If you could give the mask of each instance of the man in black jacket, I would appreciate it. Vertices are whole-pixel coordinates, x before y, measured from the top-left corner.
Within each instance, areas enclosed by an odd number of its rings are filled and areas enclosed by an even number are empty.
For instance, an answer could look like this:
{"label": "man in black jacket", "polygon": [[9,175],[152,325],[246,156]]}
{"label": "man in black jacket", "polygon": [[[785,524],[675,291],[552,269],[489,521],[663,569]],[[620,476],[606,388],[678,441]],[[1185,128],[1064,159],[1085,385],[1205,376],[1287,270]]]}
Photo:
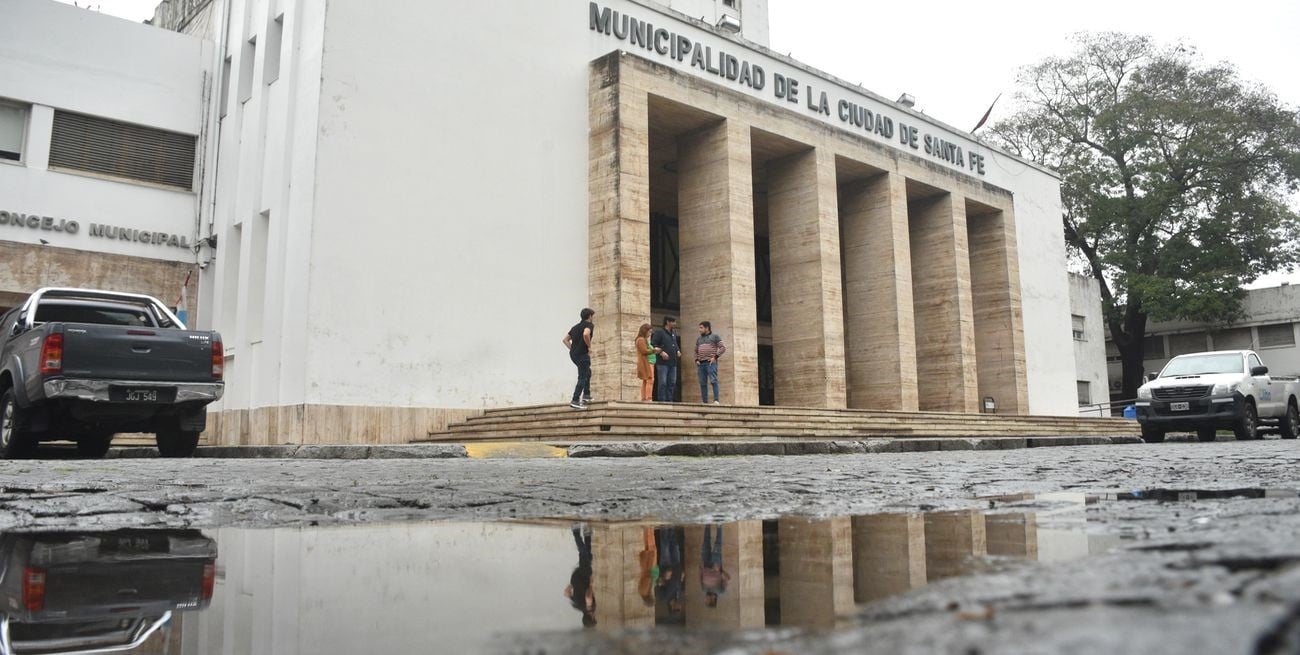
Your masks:
{"label": "man in black jacket", "polygon": [[680,349],[674,332],[677,320],[672,316],[665,316],[662,327],[655,330],[651,338],[651,345],[662,350],[656,361],[655,380],[656,385],[655,394],[655,400],[661,402],[674,402],[679,369]]}

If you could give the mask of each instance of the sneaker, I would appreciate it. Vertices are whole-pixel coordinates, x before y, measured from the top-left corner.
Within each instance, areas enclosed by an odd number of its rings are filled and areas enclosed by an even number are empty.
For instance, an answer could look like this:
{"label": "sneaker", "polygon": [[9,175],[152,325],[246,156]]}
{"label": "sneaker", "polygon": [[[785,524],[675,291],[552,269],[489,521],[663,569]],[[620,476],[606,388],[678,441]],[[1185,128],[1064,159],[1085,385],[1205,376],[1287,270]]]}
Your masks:
{"label": "sneaker", "polygon": [[716,400],[711,404],[716,405],[720,405],[720,401]]}
{"label": "sneaker", "polygon": [[589,395],[587,395],[582,398],[582,404],[589,404],[593,402],[594,398]]}
{"label": "sneaker", "polygon": [[572,409],[583,410],[587,409],[586,405],[579,402],[571,402],[569,405]]}

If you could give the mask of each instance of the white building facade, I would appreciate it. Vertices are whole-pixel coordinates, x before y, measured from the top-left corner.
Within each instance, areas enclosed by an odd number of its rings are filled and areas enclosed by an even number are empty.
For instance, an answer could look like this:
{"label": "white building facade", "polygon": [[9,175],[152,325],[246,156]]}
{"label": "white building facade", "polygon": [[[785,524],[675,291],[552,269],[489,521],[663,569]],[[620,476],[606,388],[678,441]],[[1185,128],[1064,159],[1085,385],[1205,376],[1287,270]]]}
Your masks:
{"label": "white building facade", "polygon": [[[573,388],[573,368],[557,342],[599,285],[591,275],[590,83],[594,61],[620,50],[829,135],[850,134],[888,158],[977,190],[990,190],[1014,208],[1014,284],[1019,286],[1006,328],[1023,336],[1019,375],[1020,413],[1071,415],[1078,411],[1070,335],[1069,290],[1059,229],[1059,180],[1054,174],[992,148],[923,115],[765,49],[766,6],[753,0],[657,4],[628,1],[541,3],[310,2],[303,0],[186,0],[164,4],[155,23],[213,39],[211,129],[202,160],[216,171],[204,189],[200,232],[202,275],[201,327],[221,330],[227,349],[227,388],[212,435],[223,442],[409,441],[490,406],[559,403]],[[602,314],[595,321],[609,356],[631,347],[624,320]],[[733,10],[746,40],[716,25]],[[606,398],[624,393],[616,380],[603,386]],[[693,56],[693,43],[708,49],[705,62]],[[644,313],[647,322],[666,312],[657,305]],[[597,24],[606,11],[614,17],[609,28]],[[760,349],[770,328],[758,326]],[[921,356],[910,368],[936,363]]]}
{"label": "white building facade", "polygon": [[[0,0],[0,312],[19,303],[41,286],[85,286],[148,293],[173,304],[179,301],[183,284],[196,272],[201,171],[197,160],[203,136],[207,81],[204,74],[213,48],[201,39],[166,32],[49,0]],[[199,289],[196,275],[190,282],[191,294]]]}
{"label": "white building facade", "polygon": [[1109,409],[1101,406],[1109,401],[1109,376],[1107,362],[1107,345],[1099,282],[1095,278],[1072,273],[1069,277],[1070,287],[1071,334],[1074,344],[1074,356],[1076,368],[1076,392],[1081,415],[1094,416],[1109,416]]}

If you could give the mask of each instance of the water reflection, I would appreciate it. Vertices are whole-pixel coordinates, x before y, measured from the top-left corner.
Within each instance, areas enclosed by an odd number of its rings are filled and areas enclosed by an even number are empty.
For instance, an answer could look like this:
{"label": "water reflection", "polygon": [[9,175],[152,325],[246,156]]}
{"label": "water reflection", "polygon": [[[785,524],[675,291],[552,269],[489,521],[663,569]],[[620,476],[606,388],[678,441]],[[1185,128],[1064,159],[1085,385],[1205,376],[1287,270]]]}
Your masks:
{"label": "water reflection", "polygon": [[[66,577],[84,598],[66,606],[42,636],[64,639],[69,647],[85,633],[74,620],[102,620],[128,632],[174,609],[208,609],[176,616],[170,621],[167,652],[200,655],[221,653],[476,652],[488,648],[496,635],[572,630],[673,629],[742,629],[768,626],[831,627],[861,604],[911,590],[942,578],[971,573],[989,556],[1035,559],[1075,558],[1114,545],[1086,534],[1083,495],[992,499],[995,511],[954,511],[676,525],[653,522],[589,522],[442,523],[260,530],[222,529],[208,533],[220,546],[214,597],[210,595],[212,549],[199,553],[174,545],[210,539],[198,533],[149,533],[150,545],[171,534],[167,553],[123,537],[95,536],[94,558],[81,558],[71,568],[46,567],[46,608],[55,609]],[[5,576],[11,609],[24,606],[12,594],[13,572]],[[114,601],[130,589],[130,619]],[[17,612],[12,620],[38,623],[47,618]],[[41,565],[28,560],[9,563],[10,572]],[[10,534],[7,538],[34,542],[47,536]],[[62,543],[80,543],[81,537],[64,535]],[[40,552],[63,552],[72,547],[58,546]]]}
{"label": "water reflection", "polygon": [[163,652],[172,650],[179,633],[171,630],[174,616],[207,607],[214,590],[217,543],[197,531],[124,531],[114,532],[11,533],[0,535],[0,553],[4,554],[0,577],[0,653],[112,652],[116,651]]}

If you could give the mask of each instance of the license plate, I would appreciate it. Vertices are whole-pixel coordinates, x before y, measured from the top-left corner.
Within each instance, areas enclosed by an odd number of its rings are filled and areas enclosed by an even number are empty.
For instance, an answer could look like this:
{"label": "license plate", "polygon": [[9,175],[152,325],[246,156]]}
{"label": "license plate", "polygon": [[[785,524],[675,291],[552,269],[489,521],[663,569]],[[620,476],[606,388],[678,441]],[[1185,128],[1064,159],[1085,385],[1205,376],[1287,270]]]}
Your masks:
{"label": "license plate", "polygon": [[119,387],[110,387],[110,400],[115,402],[138,403],[168,403],[172,401],[174,394],[174,389]]}
{"label": "license plate", "polygon": [[1190,403],[1186,402],[1175,402],[1170,404],[1170,411],[1190,411]]}

